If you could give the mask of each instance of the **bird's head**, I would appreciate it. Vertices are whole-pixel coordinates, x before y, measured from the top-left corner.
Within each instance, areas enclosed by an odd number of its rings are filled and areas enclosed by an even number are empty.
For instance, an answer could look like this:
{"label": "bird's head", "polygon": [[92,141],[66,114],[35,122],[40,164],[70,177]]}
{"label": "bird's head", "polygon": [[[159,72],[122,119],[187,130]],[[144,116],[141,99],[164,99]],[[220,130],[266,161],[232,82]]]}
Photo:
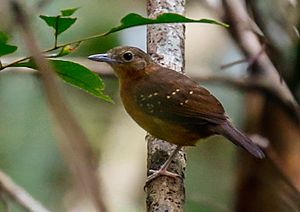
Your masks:
{"label": "bird's head", "polygon": [[114,70],[118,77],[123,78],[121,77],[136,76],[142,74],[146,72],[145,68],[151,63],[153,63],[149,55],[143,51],[138,48],[134,47],[127,46],[123,46],[121,47],[116,47],[103,54],[97,54],[89,56],[88,59],[95,61],[108,63]]}

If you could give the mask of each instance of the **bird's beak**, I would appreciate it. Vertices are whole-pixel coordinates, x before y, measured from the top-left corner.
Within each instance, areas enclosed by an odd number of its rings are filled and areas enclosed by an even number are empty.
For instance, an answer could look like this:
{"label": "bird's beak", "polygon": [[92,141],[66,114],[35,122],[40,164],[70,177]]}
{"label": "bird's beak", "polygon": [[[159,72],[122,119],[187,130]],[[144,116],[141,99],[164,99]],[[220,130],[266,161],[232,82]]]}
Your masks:
{"label": "bird's beak", "polygon": [[111,63],[116,61],[110,57],[109,56],[109,55],[105,53],[106,54],[97,54],[88,56],[88,59],[95,61],[102,62],[104,62]]}

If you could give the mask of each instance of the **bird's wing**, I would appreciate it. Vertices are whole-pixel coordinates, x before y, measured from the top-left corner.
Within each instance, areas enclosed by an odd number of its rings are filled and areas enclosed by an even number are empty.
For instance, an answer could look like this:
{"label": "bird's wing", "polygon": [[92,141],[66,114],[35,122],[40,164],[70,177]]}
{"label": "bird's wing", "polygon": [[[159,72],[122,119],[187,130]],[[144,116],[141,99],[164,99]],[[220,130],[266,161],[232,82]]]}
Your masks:
{"label": "bird's wing", "polygon": [[220,124],[226,120],[226,116],[223,108],[219,101],[206,89],[197,85],[196,83],[189,78],[172,70],[166,69],[161,71],[152,73],[136,84],[135,100],[140,109],[148,114],[156,117],[174,122],[179,122],[182,124],[195,125],[216,124]]}

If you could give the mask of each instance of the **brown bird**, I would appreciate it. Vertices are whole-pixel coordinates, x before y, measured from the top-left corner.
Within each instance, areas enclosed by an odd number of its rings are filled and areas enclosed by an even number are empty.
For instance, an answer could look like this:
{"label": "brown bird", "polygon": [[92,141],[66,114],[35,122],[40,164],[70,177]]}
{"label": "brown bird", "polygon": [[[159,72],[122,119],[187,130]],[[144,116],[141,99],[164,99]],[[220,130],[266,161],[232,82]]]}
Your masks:
{"label": "brown bird", "polygon": [[148,181],[153,179],[161,175],[179,176],[166,170],[175,155],[182,146],[193,146],[201,138],[205,138],[212,135],[222,135],[235,144],[242,147],[253,155],[258,158],[263,158],[265,153],[243,133],[234,127],[230,122],[221,103],[206,89],[200,86],[188,77],[173,70],[163,67],[152,60],[148,54],[137,48],[125,46],[113,48],[105,54],[99,54],[88,56],[90,60],[105,62],[111,66],[119,79],[120,85],[120,95],[124,106],[129,115],[144,129],[152,135],[158,138],[177,145],[177,147],[170,157],[158,171],[152,171],[152,175],[148,177]]}

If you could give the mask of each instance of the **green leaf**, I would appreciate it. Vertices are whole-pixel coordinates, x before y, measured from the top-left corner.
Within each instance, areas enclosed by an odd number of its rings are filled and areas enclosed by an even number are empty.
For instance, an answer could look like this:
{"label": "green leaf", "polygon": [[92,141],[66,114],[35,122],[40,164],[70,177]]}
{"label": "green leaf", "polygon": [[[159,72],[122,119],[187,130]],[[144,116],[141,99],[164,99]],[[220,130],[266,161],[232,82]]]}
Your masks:
{"label": "green leaf", "polygon": [[[69,61],[59,60],[49,60],[52,65],[53,65],[54,69],[60,78],[64,80],[65,82],[83,90],[99,98],[108,102],[113,102],[113,100],[108,96],[103,93],[104,88],[104,84],[102,80],[99,76],[80,64]],[[19,63],[20,64],[15,64],[14,67],[26,67],[36,69],[36,67],[33,61],[29,60],[30,61]]]}
{"label": "green leaf", "polygon": [[18,49],[17,48],[16,46],[6,44],[0,43],[0,56],[1,56],[13,53],[14,52]]}
{"label": "green leaf", "polygon": [[212,19],[198,19],[198,20],[187,18],[181,15],[173,13],[165,13],[158,16],[155,19],[147,18],[135,13],[130,13],[121,19],[121,25],[118,26],[113,28],[103,35],[107,35],[124,29],[133,27],[137,26],[153,24],[172,23],[201,23],[214,24],[226,27],[230,26],[226,24]]}
{"label": "green leaf", "polygon": [[73,8],[62,10],[61,11],[62,16],[70,16],[74,14],[79,8],[77,7],[78,8]]}
{"label": "green leaf", "polygon": [[104,88],[104,86],[103,82],[98,76],[98,75],[92,72],[88,69],[81,65],[70,61],[58,60],[50,60],[55,69],[58,74],[64,81],[69,83],[86,91],[96,96],[100,97],[104,94],[102,92]]}
{"label": "green leaf", "polygon": [[48,16],[40,15],[40,18],[45,21],[47,25],[51,27],[55,30],[57,35],[58,35],[65,31],[69,28],[76,22],[77,18],[64,17],[58,16]]}
{"label": "green leaf", "polygon": [[7,34],[3,33],[5,32],[0,31],[0,57],[4,55],[5,55],[15,52],[17,50],[17,46],[7,44],[8,38]]}
{"label": "green leaf", "polygon": [[0,43],[6,43],[8,41],[8,37],[7,34],[3,33],[5,32],[0,31]]}

